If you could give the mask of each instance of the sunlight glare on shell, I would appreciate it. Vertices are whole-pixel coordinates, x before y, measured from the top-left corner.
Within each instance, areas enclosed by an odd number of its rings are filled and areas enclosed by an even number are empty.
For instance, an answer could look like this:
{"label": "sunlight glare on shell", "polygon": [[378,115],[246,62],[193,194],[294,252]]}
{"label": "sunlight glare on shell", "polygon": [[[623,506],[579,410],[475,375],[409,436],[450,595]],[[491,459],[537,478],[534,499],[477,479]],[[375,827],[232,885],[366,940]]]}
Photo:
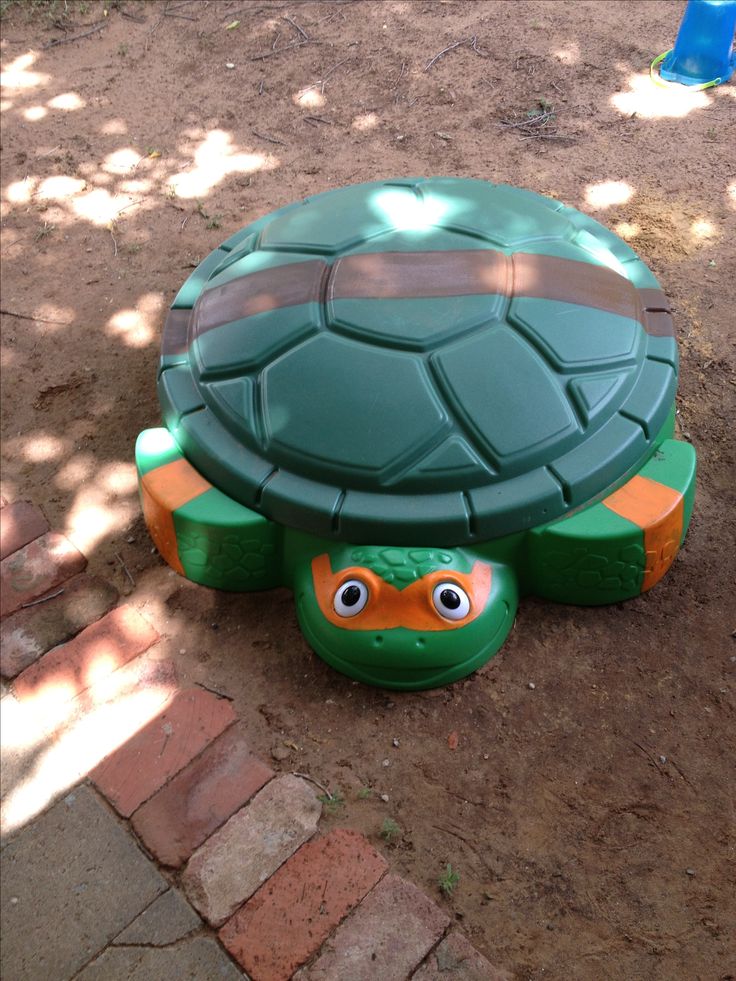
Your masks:
{"label": "sunlight glare on shell", "polygon": [[427,199],[417,197],[410,189],[393,188],[389,187],[375,193],[372,202],[383,217],[387,219],[395,230],[406,231],[420,231],[431,228],[447,215],[450,209],[450,203],[437,196]]}

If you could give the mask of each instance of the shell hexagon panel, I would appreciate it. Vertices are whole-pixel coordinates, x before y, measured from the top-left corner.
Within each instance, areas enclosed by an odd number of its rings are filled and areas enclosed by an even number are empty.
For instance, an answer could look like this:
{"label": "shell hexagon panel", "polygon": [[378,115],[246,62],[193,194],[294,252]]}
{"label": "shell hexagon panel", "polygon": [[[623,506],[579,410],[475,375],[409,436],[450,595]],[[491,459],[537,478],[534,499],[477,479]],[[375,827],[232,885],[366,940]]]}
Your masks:
{"label": "shell hexagon panel", "polygon": [[182,286],[166,319],[158,376],[164,427],[143,432],[135,449],[147,527],[162,555],[179,573],[199,583],[235,591],[292,587],[300,625],[311,648],[340,671],[369,684],[408,689],[436,686],[463,677],[484,664],[501,646],[513,622],[519,598],[528,594],[576,604],[606,604],[635,596],[657,583],[672,562],[685,534],[693,504],[695,456],[692,446],[673,438],[678,359],[669,303],[649,269],[625,243],[603,226],[572,208],[525,190],[469,179],[433,178],[356,185],[320,194],[268,214],[231,237],[205,259]]}

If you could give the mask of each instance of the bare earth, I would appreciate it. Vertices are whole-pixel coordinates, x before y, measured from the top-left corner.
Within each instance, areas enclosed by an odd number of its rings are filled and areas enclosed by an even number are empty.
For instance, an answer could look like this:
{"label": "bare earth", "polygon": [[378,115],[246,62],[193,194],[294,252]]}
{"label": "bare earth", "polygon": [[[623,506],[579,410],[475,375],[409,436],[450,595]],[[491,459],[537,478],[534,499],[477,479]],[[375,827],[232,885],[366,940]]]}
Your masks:
{"label": "bare earth", "polygon": [[[658,90],[645,75],[648,63],[675,40],[681,4],[651,2],[268,2],[112,3],[101,29],[80,40],[47,48],[103,21],[103,5],[69,2],[66,19],[12,6],[3,23],[2,57],[8,83],[3,96],[3,494],[33,500],[168,638],[190,680],[229,694],[249,726],[254,750],[283,768],[309,774],[345,798],[327,821],[361,830],[382,847],[394,869],[433,893],[448,861],[462,876],[452,898],[440,898],[487,958],[520,979],[730,979],[736,976],[734,627],[734,583],[736,178],[734,85],[699,93]],[[181,581],[152,551],[139,511],[132,454],[136,434],[159,420],[155,386],[158,339],[166,307],[191,268],[238,227],[295,198],[351,182],[432,173],[468,176],[523,185],[585,210],[628,239],[652,267],[674,304],[682,354],[679,429],[698,449],[700,472],[695,514],[686,546],[665,581],[649,595],[613,608],[580,609],[527,600],[502,654],[474,676],[445,690],[405,696],[372,690],[333,673],[306,648],[287,591],[237,597]],[[387,816],[402,829],[391,843],[379,838]]]}

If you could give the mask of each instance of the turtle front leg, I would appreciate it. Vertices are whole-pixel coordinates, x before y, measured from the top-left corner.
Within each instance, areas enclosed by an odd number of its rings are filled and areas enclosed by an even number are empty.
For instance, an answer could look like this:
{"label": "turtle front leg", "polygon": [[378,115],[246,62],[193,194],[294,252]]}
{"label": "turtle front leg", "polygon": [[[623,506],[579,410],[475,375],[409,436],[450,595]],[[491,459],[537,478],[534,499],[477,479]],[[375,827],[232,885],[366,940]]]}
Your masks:
{"label": "turtle front leg", "polygon": [[670,439],[665,440],[635,476],[600,501],[568,517],[532,530],[527,539],[528,591],[556,601],[585,605],[607,604],[634,597],[654,586],[670,567],[685,536],[692,511],[695,483],[696,462],[695,451],[690,444]]}
{"label": "turtle front leg", "polygon": [[136,459],[143,512],[151,537],[162,556],[173,569],[190,580],[208,586],[231,591],[247,591],[273,588],[281,583],[281,528],[277,525],[214,488],[184,457],[167,429],[159,428],[142,431],[136,443]]}

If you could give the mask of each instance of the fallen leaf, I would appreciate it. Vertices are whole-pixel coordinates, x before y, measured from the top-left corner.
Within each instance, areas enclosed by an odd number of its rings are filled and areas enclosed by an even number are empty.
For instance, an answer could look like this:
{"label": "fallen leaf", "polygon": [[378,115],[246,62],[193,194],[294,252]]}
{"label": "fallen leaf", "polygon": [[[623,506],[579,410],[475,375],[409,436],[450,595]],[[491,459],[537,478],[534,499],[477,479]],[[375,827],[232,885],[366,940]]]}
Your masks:
{"label": "fallen leaf", "polygon": [[228,24],[225,29],[228,30],[232,30],[238,27],[240,23],[240,21],[239,20],[235,20]]}
{"label": "fallen leaf", "polygon": [[459,742],[459,737],[457,731],[452,731],[448,736],[448,745],[451,750],[456,750],[458,746]]}

